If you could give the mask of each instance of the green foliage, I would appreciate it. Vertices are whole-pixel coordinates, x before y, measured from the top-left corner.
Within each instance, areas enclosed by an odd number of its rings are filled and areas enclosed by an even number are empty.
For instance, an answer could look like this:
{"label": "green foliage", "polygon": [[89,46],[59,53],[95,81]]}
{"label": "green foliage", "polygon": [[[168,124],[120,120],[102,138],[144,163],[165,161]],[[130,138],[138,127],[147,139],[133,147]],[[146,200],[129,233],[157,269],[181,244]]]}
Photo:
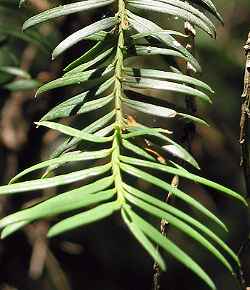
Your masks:
{"label": "green foliage", "polygon": [[[194,174],[170,160],[166,160],[159,154],[167,154],[184,163],[188,163],[199,170],[199,165],[187,150],[170,138],[171,132],[164,128],[157,128],[145,122],[145,116],[165,118],[166,122],[170,119],[182,119],[195,122],[204,126],[206,122],[172,106],[166,101],[168,94],[180,98],[187,95],[209,103],[212,90],[208,85],[195,78],[186,75],[181,71],[188,61],[196,72],[201,70],[198,62],[178,39],[185,40],[186,36],[177,31],[165,30],[151,20],[143,18],[143,11],[165,14],[187,20],[213,37],[216,35],[215,27],[211,19],[214,15],[220,22],[222,18],[210,0],[192,0],[184,2],[179,0],[88,0],[56,7],[32,17],[24,23],[23,28],[27,29],[46,21],[73,13],[95,9],[110,5],[113,16],[102,19],[81,29],[64,39],[53,51],[52,57],[56,58],[77,43],[87,40],[93,43],[92,47],[65,68],[63,76],[40,87],[37,91],[37,95],[62,87],[74,85],[79,89],[79,93],[54,107],[36,124],[65,134],[68,138],[53,154],[50,159],[28,168],[12,179],[9,185],[0,187],[0,194],[13,194],[25,191],[32,191],[85,181],[85,184],[1,219],[2,237],[6,237],[22,227],[39,219],[84,209],[82,212],[66,218],[51,227],[48,233],[49,238],[77,227],[92,223],[111,215],[115,212],[120,212],[125,223],[130,231],[162,269],[165,270],[165,263],[155,246],[160,247],[198,275],[211,289],[217,289],[212,280],[192,258],[168,238],[164,236],[147,220],[148,216],[164,219],[172,226],[198,242],[225,266],[233,274],[233,267],[224,255],[230,256],[238,268],[240,260],[221,238],[207,226],[174,206],[165,203],[154,196],[153,192],[159,189],[173,195],[201,213],[226,231],[224,223],[203,205],[182,190],[171,185],[166,177],[175,175],[205,185],[245,204],[247,203],[241,195],[223,186]],[[80,115],[91,112],[96,119],[85,128],[78,129],[58,123],[57,119]],[[166,70],[144,67],[137,64],[141,57],[151,57],[155,55],[165,56]],[[82,169],[65,174],[51,175],[58,167],[81,160]],[[40,169],[46,169],[41,179],[27,181],[18,181],[27,174]],[[26,74],[15,68],[3,66],[0,70],[18,75],[26,76]],[[150,183],[149,192],[138,188],[137,179]],[[165,91],[164,98],[156,92]],[[161,106],[154,101],[161,98]],[[137,120],[131,117],[131,109]],[[149,150],[149,144],[153,144],[153,150]]]}
{"label": "green foliage", "polygon": [[50,46],[49,42],[43,38],[40,32],[35,27],[27,33],[22,33],[22,24],[24,20],[30,13],[30,10],[25,13],[17,8],[18,1],[16,0],[4,1],[6,0],[0,0],[0,13],[1,15],[0,24],[0,85],[4,88],[10,91],[17,91],[37,89],[41,85],[38,81],[31,78],[30,74],[19,67],[21,56],[20,52],[22,52],[27,45],[32,44],[36,45],[42,53],[48,53]]}

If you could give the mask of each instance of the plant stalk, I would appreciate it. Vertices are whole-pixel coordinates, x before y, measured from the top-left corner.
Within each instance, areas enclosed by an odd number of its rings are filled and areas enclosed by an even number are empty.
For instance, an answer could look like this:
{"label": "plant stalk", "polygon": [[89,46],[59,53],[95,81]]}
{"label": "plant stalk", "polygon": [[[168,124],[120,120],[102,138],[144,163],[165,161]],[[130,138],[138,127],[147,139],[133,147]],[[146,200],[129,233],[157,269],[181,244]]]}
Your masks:
{"label": "plant stalk", "polygon": [[248,38],[244,48],[246,55],[246,61],[244,81],[244,88],[242,96],[241,108],[240,131],[240,140],[239,140],[241,148],[241,160],[240,165],[243,169],[247,194],[246,192],[247,197],[250,193],[250,170],[249,149],[249,145],[248,134],[250,110],[250,31],[249,33]]}
{"label": "plant stalk", "polygon": [[120,139],[123,122],[122,112],[121,99],[123,92],[121,80],[122,80],[122,75],[123,63],[124,59],[123,52],[124,45],[125,43],[124,32],[128,27],[126,19],[126,9],[125,4],[123,0],[118,0],[118,10],[117,15],[120,20],[118,27],[118,40],[115,61],[115,81],[114,88],[115,102],[116,120],[114,136],[113,142],[112,165],[112,169],[114,177],[115,187],[117,189],[117,193],[119,202],[124,203],[124,199],[121,186],[122,186],[122,180],[119,163],[120,147]]}
{"label": "plant stalk", "polygon": [[[244,48],[246,56],[246,60],[244,80],[244,87],[243,92],[241,98],[241,108],[240,131],[240,141],[239,139],[241,150],[241,157],[240,166],[242,167],[243,171],[246,189],[246,196],[248,197],[250,193],[250,170],[249,141],[248,136],[250,109],[250,32],[249,32],[247,41],[243,48]],[[241,285],[242,289],[246,289],[247,285],[244,277],[244,273],[242,269],[240,269],[238,275],[238,280]],[[243,253],[249,244],[249,237],[243,243],[238,253],[240,259]]]}

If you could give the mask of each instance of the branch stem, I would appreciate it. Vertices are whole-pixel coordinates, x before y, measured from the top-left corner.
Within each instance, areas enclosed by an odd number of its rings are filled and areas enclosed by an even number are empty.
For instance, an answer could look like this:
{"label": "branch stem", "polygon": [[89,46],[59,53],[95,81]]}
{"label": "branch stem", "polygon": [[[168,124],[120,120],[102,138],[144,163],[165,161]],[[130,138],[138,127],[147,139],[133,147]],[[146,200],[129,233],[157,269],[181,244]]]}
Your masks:
{"label": "branch stem", "polygon": [[[161,285],[160,280],[161,282],[161,274],[162,272],[158,264],[158,263],[155,262],[153,266],[154,273],[153,276],[153,281],[152,290],[160,290]],[[169,229],[169,223],[164,219],[162,219],[160,225],[160,230],[162,235],[166,237],[168,233]],[[172,187],[177,188],[179,185],[179,176],[174,176],[172,180],[171,185]],[[171,192],[168,192],[167,196],[166,194],[165,202],[169,204],[171,200],[172,195]],[[159,247],[158,250],[159,252]]]}
{"label": "branch stem", "polygon": [[[240,141],[239,139],[241,150],[241,158],[240,165],[243,169],[244,176],[246,188],[246,195],[249,196],[250,194],[250,163],[249,146],[248,131],[249,127],[250,105],[250,32],[249,32],[247,41],[244,48],[246,55],[246,62],[244,80],[244,87],[242,95],[241,106],[240,132]],[[244,271],[240,268],[238,275],[238,280],[241,285],[242,289],[246,289],[246,283],[244,275]],[[245,250],[249,244],[249,239],[247,238],[243,243],[238,253],[239,258],[241,258]]]}
{"label": "branch stem", "polygon": [[250,34],[249,32],[248,39],[245,46],[244,47],[246,54],[246,62],[244,82],[244,90],[242,96],[241,112],[240,129],[240,140],[239,140],[241,148],[241,160],[240,164],[243,169],[245,180],[247,195],[247,197],[250,193],[250,171],[249,148],[249,144],[248,135],[250,107]]}
{"label": "branch stem", "polygon": [[118,27],[118,37],[116,54],[115,59],[115,82],[114,86],[115,104],[116,118],[114,138],[113,140],[112,167],[114,178],[115,187],[117,191],[118,201],[122,203],[126,202],[123,195],[122,184],[122,179],[119,162],[120,148],[120,144],[121,134],[123,123],[122,109],[121,100],[123,94],[122,81],[121,83],[124,58],[123,54],[125,41],[124,32],[128,27],[126,19],[126,10],[124,0],[118,0],[118,10],[117,15],[120,19]]}

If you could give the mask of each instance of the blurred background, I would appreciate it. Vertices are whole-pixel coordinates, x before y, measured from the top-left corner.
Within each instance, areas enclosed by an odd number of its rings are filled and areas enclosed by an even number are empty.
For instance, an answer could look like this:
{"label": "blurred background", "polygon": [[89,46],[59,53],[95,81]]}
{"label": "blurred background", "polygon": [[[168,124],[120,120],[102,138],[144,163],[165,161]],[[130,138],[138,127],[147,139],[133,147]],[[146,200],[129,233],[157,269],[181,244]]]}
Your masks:
{"label": "blurred background", "polygon": [[[152,288],[152,261],[123,226],[119,215],[97,224],[82,228],[49,241],[44,238],[50,221],[38,222],[0,242],[0,290],[78,290],[82,289],[101,290],[134,290],[139,289],[148,290]],[[41,0],[33,0],[19,10],[0,8],[0,65],[17,65],[30,73],[31,77],[22,83],[0,71],[0,161],[0,184],[5,184],[19,171],[46,158],[61,141],[55,133],[36,128],[32,122],[36,121],[64,95],[69,93],[69,89],[59,90],[35,99],[34,94],[36,88],[41,84],[59,76],[63,67],[80,52],[78,46],[56,61],[51,63],[50,51],[59,41],[82,25],[108,14],[109,10],[85,15],[74,15],[58,20],[57,23],[45,25],[23,38],[21,31],[21,25],[28,16],[53,6],[56,2]],[[240,166],[239,129],[241,95],[243,88],[245,57],[243,48],[250,30],[250,0],[215,0],[216,4],[225,21],[224,27],[217,23],[217,40],[212,40],[202,32],[197,31],[196,44],[196,54],[203,69],[200,78],[209,84],[215,91],[212,106],[198,102],[198,114],[211,124],[209,128],[198,126],[196,136],[192,145],[193,153],[202,168],[201,174],[209,179],[214,180],[245,194],[244,180]],[[247,211],[238,203],[230,200],[213,191],[180,181],[182,186],[216,213],[228,226],[231,232],[226,235],[211,225],[229,244],[237,252],[245,245],[240,255],[245,283],[250,287],[250,244],[246,243],[249,231]],[[187,238],[170,228],[169,236],[191,254],[207,271],[215,281],[219,290],[236,290],[241,288],[236,278],[232,276],[212,257]],[[162,275],[161,289],[174,290],[205,290],[205,286],[185,268],[166,255],[168,271]],[[35,201],[36,195],[25,194],[9,198],[0,197],[0,215],[3,216]],[[174,21],[164,18],[158,20],[163,26],[172,25]],[[9,1],[10,5],[17,5],[17,0]],[[44,41],[38,34],[46,35]],[[19,27],[19,31],[15,31],[12,27]],[[50,191],[42,194],[54,194]]]}

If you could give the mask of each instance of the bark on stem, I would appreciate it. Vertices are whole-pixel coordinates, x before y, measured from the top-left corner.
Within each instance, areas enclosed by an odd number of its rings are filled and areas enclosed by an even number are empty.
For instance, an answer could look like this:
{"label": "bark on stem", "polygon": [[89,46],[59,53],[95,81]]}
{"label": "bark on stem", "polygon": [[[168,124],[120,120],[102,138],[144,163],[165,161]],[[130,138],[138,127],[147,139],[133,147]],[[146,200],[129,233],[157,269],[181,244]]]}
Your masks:
{"label": "bark on stem", "polygon": [[[161,282],[160,284],[161,276],[161,270],[158,264],[155,262],[153,266],[153,270],[154,272],[153,277],[153,281],[152,290],[159,290],[160,288]],[[160,229],[163,236],[167,236],[167,235],[169,228],[169,223],[164,219],[162,219],[160,225]],[[177,188],[179,184],[179,178],[178,176],[174,176],[171,183],[171,186]],[[170,203],[172,195],[171,192],[169,192],[166,197],[165,201],[166,203]],[[159,247],[158,250],[159,252]]]}
{"label": "bark on stem", "polygon": [[250,169],[249,150],[248,129],[249,125],[250,105],[250,32],[249,32],[247,41],[244,47],[246,54],[246,63],[244,81],[244,90],[242,96],[241,109],[240,132],[240,140],[239,140],[241,148],[241,160],[240,165],[243,169],[246,187],[247,195],[247,197],[250,193]]}
{"label": "bark on stem", "polygon": [[[244,48],[246,55],[246,60],[244,80],[244,87],[242,95],[241,104],[241,108],[240,131],[240,141],[239,139],[241,150],[241,158],[240,165],[243,170],[246,188],[246,196],[249,196],[250,192],[250,171],[249,148],[249,143],[248,136],[250,109],[250,31]],[[248,289],[246,283],[244,276],[244,273],[242,269],[240,269],[238,275],[238,280],[241,285],[242,289]],[[242,244],[242,245],[238,253],[240,259],[243,253],[249,244],[249,238]]]}

